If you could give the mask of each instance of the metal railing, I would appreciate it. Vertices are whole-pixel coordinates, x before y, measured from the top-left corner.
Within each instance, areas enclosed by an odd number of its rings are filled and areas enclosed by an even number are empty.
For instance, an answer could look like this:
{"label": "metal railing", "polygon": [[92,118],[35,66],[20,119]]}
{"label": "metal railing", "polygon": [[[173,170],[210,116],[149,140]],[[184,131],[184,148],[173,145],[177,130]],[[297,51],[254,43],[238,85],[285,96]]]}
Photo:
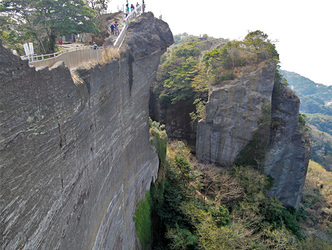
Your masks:
{"label": "metal railing", "polygon": [[142,5],[139,5],[130,13],[128,15],[125,19],[125,24],[117,38],[113,45],[117,48],[120,48],[123,42],[126,35],[127,29],[130,21],[134,20],[135,19],[140,15],[143,13],[144,9],[143,7],[142,9]]}
{"label": "metal railing", "polygon": [[[20,56],[22,60],[29,60],[29,62],[32,62],[45,60],[57,57],[63,54],[74,51],[81,50],[90,49],[94,47],[92,46],[80,46],[78,47],[71,48],[65,49],[63,49],[57,52],[48,54],[36,55],[38,54]],[[100,49],[102,49],[102,47],[97,47]]]}
{"label": "metal railing", "polygon": [[[50,59],[59,57],[64,54],[79,50],[92,49],[94,48],[91,46],[82,46],[80,47],[75,47],[75,49],[62,50],[55,53],[48,54],[36,55],[37,54],[31,55],[21,56],[22,61],[23,60],[29,60],[29,62],[32,62],[45,61]],[[129,26],[130,21],[134,20],[135,19],[143,13],[144,9],[142,5],[138,5],[133,11],[131,11],[125,19],[125,24],[117,38],[113,44],[113,46],[119,49],[120,49],[126,35],[128,26]],[[98,47],[98,49],[103,49],[102,47]]]}
{"label": "metal railing", "polygon": [[29,60],[29,62],[34,61],[38,61],[47,59],[56,57],[62,54],[68,52],[64,50],[62,50],[55,53],[49,54],[35,55],[37,54],[29,55],[21,56],[21,59],[24,60]]}

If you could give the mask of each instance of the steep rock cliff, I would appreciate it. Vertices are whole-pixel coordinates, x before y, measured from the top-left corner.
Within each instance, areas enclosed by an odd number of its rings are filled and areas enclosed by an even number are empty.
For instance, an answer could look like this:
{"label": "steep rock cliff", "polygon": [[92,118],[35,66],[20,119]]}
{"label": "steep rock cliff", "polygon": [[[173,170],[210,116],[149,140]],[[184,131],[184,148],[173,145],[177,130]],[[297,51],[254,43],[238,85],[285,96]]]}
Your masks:
{"label": "steep rock cliff", "polygon": [[298,207],[300,200],[307,170],[310,153],[310,145],[304,128],[299,123],[299,99],[286,86],[278,90],[274,90],[275,66],[267,64],[254,70],[250,68],[246,69],[238,80],[226,81],[210,89],[209,100],[206,106],[206,119],[199,122],[197,133],[196,151],[198,160],[202,162],[214,163],[223,166],[230,166],[234,164],[245,165],[255,165],[265,170],[265,173],[271,175],[274,179],[273,186],[268,195],[279,198],[286,207]]}
{"label": "steep rock cliff", "polygon": [[303,187],[307,171],[310,155],[310,143],[309,138],[305,130],[305,126],[299,123],[299,114],[300,100],[290,89],[283,87],[278,91],[274,91],[272,105],[271,124],[271,128],[269,144],[266,152],[264,165],[266,174],[272,175],[274,181],[274,185],[267,195],[279,198],[286,207],[298,207],[300,202]]}
{"label": "steep rock cliff", "polygon": [[[150,14],[144,14],[134,24],[151,28],[144,31],[128,30],[127,41],[129,48],[120,59],[89,70],[79,70],[78,74],[84,82],[75,86],[68,69],[59,62],[52,70],[47,68],[37,71],[29,66],[0,45],[0,94],[1,98],[0,171],[1,184],[0,193],[0,222],[1,246],[5,249],[134,249],[137,243],[134,223],[132,219],[137,200],[142,199],[152,180],[156,177],[158,169],[158,157],[149,142],[148,105],[150,84],[154,78],[159,62],[160,56],[173,41],[172,35],[167,25]],[[131,45],[140,44],[140,52],[133,53]],[[143,43],[154,33],[154,44]]]}
{"label": "steep rock cliff", "polygon": [[[209,162],[224,166],[232,165],[246,145],[256,137],[260,140],[268,141],[269,123],[266,122],[269,118],[266,113],[271,109],[271,101],[274,82],[275,65],[264,65],[255,70],[250,67],[246,68],[239,79],[233,80],[225,81],[218,85],[211,88],[209,96],[209,100],[206,106],[206,119],[199,122],[197,130],[196,153],[199,160],[203,162]],[[258,137],[257,133],[261,134]]]}

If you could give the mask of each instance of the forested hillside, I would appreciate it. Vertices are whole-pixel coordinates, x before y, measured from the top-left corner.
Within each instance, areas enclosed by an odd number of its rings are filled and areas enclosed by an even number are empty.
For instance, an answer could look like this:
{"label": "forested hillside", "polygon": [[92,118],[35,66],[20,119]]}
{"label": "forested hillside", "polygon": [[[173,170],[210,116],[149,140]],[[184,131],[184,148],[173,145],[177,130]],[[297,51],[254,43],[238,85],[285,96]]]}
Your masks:
{"label": "forested hillside", "polygon": [[[331,249],[332,222],[331,199],[331,174],[315,162],[310,162],[308,173],[303,195],[304,197],[299,210],[284,208],[278,199],[266,197],[266,192],[271,186],[272,179],[252,167],[236,166],[229,168],[219,168],[213,165],[200,164],[183,142],[169,140],[167,146],[167,155],[161,156],[164,175],[164,179],[160,179],[146,195],[146,199],[139,203],[135,219],[139,237],[146,247],[152,239],[153,249],[303,249],[320,250]],[[164,128],[155,122],[150,122],[151,132],[155,137],[153,143],[159,153],[166,152],[166,138]],[[149,221],[152,225],[152,229],[147,226],[141,221]]]}

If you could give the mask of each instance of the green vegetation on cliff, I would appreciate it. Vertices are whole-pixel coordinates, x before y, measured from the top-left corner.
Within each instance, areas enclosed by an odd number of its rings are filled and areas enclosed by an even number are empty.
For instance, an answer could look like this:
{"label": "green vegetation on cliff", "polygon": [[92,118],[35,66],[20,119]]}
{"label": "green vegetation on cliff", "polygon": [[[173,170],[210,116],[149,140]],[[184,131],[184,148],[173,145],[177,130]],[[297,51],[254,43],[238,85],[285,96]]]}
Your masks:
{"label": "green vegetation on cliff", "polygon": [[[95,16],[95,10],[88,6],[86,1],[80,0],[58,0],[60,1],[36,0],[3,0],[0,5],[1,19],[1,26],[0,35],[4,45],[22,52],[22,43],[26,41],[34,42],[35,46],[35,50],[44,53],[54,52],[56,45],[56,40],[59,35],[65,35],[78,34],[84,32],[96,33],[99,30],[93,20]],[[103,8],[103,1],[99,0],[91,0],[90,3],[97,8]]]}
{"label": "green vegetation on cliff", "polygon": [[201,118],[205,118],[205,107],[208,97],[208,90],[212,85],[221,83],[224,81],[234,79],[238,77],[242,74],[241,70],[246,66],[259,67],[260,64],[266,62],[278,64],[279,57],[274,44],[272,44],[267,35],[260,31],[249,32],[243,41],[227,41],[223,39],[216,39],[205,36],[201,37],[197,37],[180,35],[175,37],[177,45],[172,47],[163,57],[157,74],[157,78],[152,88],[152,90],[162,108],[166,108],[172,105],[176,106],[181,101],[193,106],[196,111],[191,113],[192,120],[196,120]]}
{"label": "green vegetation on cliff", "polygon": [[147,191],[144,199],[137,203],[136,208],[135,215],[133,219],[135,223],[136,233],[144,249],[146,249],[149,244],[151,240],[151,200],[150,193],[151,192]]}
{"label": "green vegetation on cliff", "polygon": [[215,48],[204,55],[203,62],[205,73],[210,85],[216,84],[226,80],[234,79],[239,73],[238,68],[248,65],[256,65],[264,61],[273,61],[276,65],[279,61],[279,55],[275,49],[275,45],[271,43],[266,34],[258,30],[253,32],[249,32],[243,41],[233,41],[229,42],[224,46]]}
{"label": "green vegetation on cliff", "polygon": [[[172,142],[168,144],[166,176],[159,188],[151,188],[152,197],[152,212],[155,217],[153,224],[153,248],[158,249],[304,249],[315,244],[318,249],[325,249],[332,246],[323,240],[316,238],[306,238],[302,232],[299,223],[306,225],[306,217],[311,216],[311,211],[305,211],[311,207],[305,204],[314,202],[310,192],[306,191],[307,197],[299,210],[285,209],[277,199],[266,197],[265,193],[271,186],[271,179],[251,167],[234,167],[228,170],[217,168],[211,165],[199,164],[182,142]],[[324,196],[329,198],[329,185],[325,180],[324,184]],[[328,218],[324,223],[327,228],[331,227],[331,222]],[[328,230],[324,233],[329,234]]]}
{"label": "green vegetation on cliff", "polygon": [[206,82],[200,80],[201,74],[201,69],[200,60],[202,51],[206,50],[211,47],[214,43],[219,42],[215,39],[201,39],[194,37],[190,37],[176,46],[170,49],[163,57],[158,71],[156,83],[154,85],[153,90],[156,94],[163,105],[174,104],[181,100],[185,100],[189,103],[193,103],[195,99],[204,98],[206,101],[207,97],[207,87]]}
{"label": "green vegetation on cliff", "polygon": [[271,61],[277,64],[279,61],[279,56],[275,48],[275,45],[270,42],[267,35],[260,31],[255,31],[248,34],[243,41],[233,41],[227,42],[224,40],[205,37],[201,38],[195,37],[190,37],[179,43],[165,54],[161,62],[157,77],[157,81],[154,87],[155,92],[159,93],[159,97],[162,103],[170,102],[175,103],[180,100],[186,100],[191,103],[196,99],[204,96],[209,86],[224,80],[234,79],[238,73],[237,68],[247,65],[256,65],[266,60]]}

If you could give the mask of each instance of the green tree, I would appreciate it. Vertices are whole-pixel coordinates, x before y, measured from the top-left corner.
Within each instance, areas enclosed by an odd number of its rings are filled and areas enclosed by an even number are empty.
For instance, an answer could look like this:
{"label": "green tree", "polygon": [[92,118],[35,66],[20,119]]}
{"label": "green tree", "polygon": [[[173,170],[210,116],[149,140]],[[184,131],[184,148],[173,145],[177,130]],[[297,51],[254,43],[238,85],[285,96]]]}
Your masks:
{"label": "green tree", "polygon": [[200,45],[200,42],[192,38],[173,49],[166,55],[164,57],[157,76],[158,85],[155,91],[159,93],[159,97],[162,104],[175,103],[181,100],[185,100],[189,103],[193,103],[195,99],[200,98],[207,99],[207,86],[204,77],[201,77],[202,69],[199,57],[201,53],[199,47],[205,45]]}
{"label": "green tree", "polygon": [[272,42],[268,39],[268,35],[259,30],[255,30],[257,31],[250,32],[245,36],[244,43],[246,44],[250,51],[256,54],[256,59],[258,62],[264,60],[274,60],[277,64],[279,61],[279,55],[276,50],[275,45],[271,43]]}
{"label": "green tree", "polygon": [[97,26],[93,23],[94,11],[82,0],[58,0],[54,1],[46,0],[16,0],[12,1],[8,0],[3,0],[1,9],[3,14],[11,20],[11,25],[8,25],[9,29],[17,32],[23,35],[28,34],[39,42],[45,53],[46,52],[54,52],[56,43],[56,38],[58,35],[75,34],[83,32],[98,32]]}
{"label": "green tree", "polygon": [[92,9],[97,11],[100,12],[104,10],[107,10],[108,6],[108,3],[111,1],[109,0],[87,0],[89,5]]}
{"label": "green tree", "polygon": [[246,65],[254,65],[265,61],[269,61],[277,64],[279,61],[279,55],[276,50],[275,46],[268,38],[268,36],[261,31],[257,30],[248,34],[243,41],[230,41],[221,47],[217,47],[212,50],[205,53],[202,60],[205,72],[209,85],[213,85],[221,82],[225,80],[230,80],[236,78],[236,69]]}

